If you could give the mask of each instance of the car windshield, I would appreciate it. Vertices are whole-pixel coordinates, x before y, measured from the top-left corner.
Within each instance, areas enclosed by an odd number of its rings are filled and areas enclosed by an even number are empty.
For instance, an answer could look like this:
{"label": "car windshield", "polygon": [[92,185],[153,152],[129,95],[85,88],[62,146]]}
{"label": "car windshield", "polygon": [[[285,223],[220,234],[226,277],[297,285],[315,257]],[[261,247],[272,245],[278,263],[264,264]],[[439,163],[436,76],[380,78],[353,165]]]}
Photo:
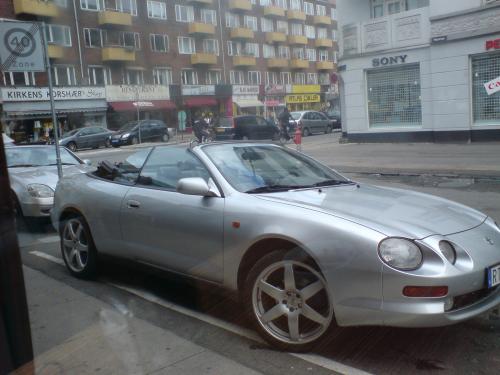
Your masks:
{"label": "car windshield", "polygon": [[120,131],[130,131],[134,129],[137,125],[137,122],[133,121],[135,122],[130,122],[126,124],[122,127],[121,126]]}
{"label": "car windshield", "polygon": [[70,137],[78,133],[81,129],[76,129],[72,130],[63,134],[62,138],[65,138]]}
{"label": "car windshield", "polygon": [[[28,167],[51,166],[56,165],[56,154],[55,147],[50,146],[38,147],[28,147],[22,146],[18,147],[5,149],[8,168],[23,167]],[[63,148],[60,149],[61,157],[61,161],[63,165],[76,165],[80,164],[79,160],[73,156],[70,152]]]}
{"label": "car windshield", "polygon": [[299,120],[301,116],[301,112],[293,112],[292,111],[291,116],[293,119],[294,120]]}
{"label": "car windshield", "polygon": [[302,188],[344,184],[351,182],[329,168],[299,153],[273,145],[242,145],[227,144],[223,145],[210,145],[202,148],[230,184],[239,191],[251,193],[279,191]]}

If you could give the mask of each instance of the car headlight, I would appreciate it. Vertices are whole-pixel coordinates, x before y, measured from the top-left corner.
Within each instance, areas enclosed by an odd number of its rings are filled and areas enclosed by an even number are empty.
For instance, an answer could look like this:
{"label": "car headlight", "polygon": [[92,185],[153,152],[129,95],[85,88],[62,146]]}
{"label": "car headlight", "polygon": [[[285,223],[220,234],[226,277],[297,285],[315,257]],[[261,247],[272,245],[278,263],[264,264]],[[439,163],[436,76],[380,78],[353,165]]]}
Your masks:
{"label": "car headlight", "polygon": [[451,264],[455,264],[456,260],[456,251],[454,247],[450,242],[446,241],[440,241],[439,244],[439,248],[441,252],[444,256]]}
{"label": "car headlight", "polygon": [[27,189],[29,193],[32,197],[39,198],[49,198],[54,197],[54,190],[48,186],[47,185],[39,184],[31,184],[27,186]]}
{"label": "car headlight", "polygon": [[394,268],[405,271],[414,270],[420,267],[422,263],[423,257],[421,249],[413,242],[407,239],[399,238],[388,238],[381,241],[379,245],[379,254],[381,258],[385,263]]}
{"label": "car headlight", "polygon": [[130,133],[126,133],[122,135],[122,136],[120,137],[124,139],[129,137],[130,135]]}

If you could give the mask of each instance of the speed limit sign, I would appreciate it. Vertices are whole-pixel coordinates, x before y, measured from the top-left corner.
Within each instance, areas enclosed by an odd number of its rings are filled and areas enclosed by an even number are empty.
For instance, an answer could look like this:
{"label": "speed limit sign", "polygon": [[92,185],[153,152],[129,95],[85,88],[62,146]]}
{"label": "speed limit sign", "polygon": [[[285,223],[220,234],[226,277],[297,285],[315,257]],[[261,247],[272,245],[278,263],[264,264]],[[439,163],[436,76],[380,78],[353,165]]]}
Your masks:
{"label": "speed limit sign", "polygon": [[0,70],[5,71],[45,71],[44,54],[44,48],[41,35],[41,27],[39,23],[0,21]]}

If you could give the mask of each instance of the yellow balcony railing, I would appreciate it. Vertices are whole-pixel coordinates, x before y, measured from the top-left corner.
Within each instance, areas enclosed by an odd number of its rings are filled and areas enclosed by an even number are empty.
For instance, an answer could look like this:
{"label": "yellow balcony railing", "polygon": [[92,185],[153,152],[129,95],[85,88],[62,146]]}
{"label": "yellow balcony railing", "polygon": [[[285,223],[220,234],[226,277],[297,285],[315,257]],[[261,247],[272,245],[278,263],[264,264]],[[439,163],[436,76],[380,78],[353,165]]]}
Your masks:
{"label": "yellow balcony railing", "polygon": [[314,16],[313,21],[314,24],[317,25],[330,25],[332,24],[332,20],[331,17],[327,16]]}
{"label": "yellow balcony railing", "polygon": [[98,15],[98,23],[102,26],[106,25],[115,26],[132,26],[132,15],[129,13],[120,12],[116,11],[101,11]]}
{"label": "yellow balcony railing", "polygon": [[296,35],[291,35],[293,36],[289,36],[288,39],[289,44],[294,45],[307,45],[308,43],[307,37],[306,36]]}
{"label": "yellow balcony railing", "polygon": [[59,16],[59,7],[52,2],[41,1],[37,0],[14,0],[13,3],[14,7],[14,11],[16,15],[23,14],[27,14],[40,17],[49,17],[51,18]]}
{"label": "yellow balcony railing", "polygon": [[292,59],[290,63],[290,67],[293,69],[307,69],[309,66],[309,61],[300,59]]}
{"label": "yellow balcony railing", "polygon": [[280,7],[272,6],[268,6],[264,7],[264,16],[269,17],[280,18],[285,17],[285,9],[284,9]]}
{"label": "yellow balcony railing", "polygon": [[102,61],[128,62],[134,62],[136,57],[135,58],[135,53],[134,49],[117,46],[107,47],[102,48]]}
{"label": "yellow balcony railing", "polygon": [[191,56],[191,64],[194,65],[215,65],[217,62],[217,57],[215,54],[201,53],[196,53],[192,55]]}
{"label": "yellow balcony railing", "polygon": [[215,26],[212,24],[200,23],[196,22],[194,23],[190,23],[188,29],[189,34],[194,35],[192,34],[205,35],[214,35],[215,33]]}
{"label": "yellow balcony railing", "polygon": [[48,45],[48,54],[49,58],[54,59],[60,59],[64,57],[64,50],[62,46],[56,45],[50,44],[52,45]]}
{"label": "yellow balcony railing", "polygon": [[332,48],[333,46],[333,40],[329,39],[325,39],[321,38],[322,39],[316,39],[315,42],[315,47],[320,48]]}
{"label": "yellow balcony railing", "polygon": [[230,10],[235,11],[251,11],[252,9],[252,4],[250,0],[229,0],[228,7]]}
{"label": "yellow balcony railing", "polygon": [[283,58],[271,58],[267,59],[267,67],[271,69],[286,68],[288,68],[289,64],[289,62],[287,59]]}
{"label": "yellow balcony railing", "polygon": [[233,39],[254,39],[254,32],[252,29],[244,28],[232,28],[230,32],[230,38]]}
{"label": "yellow balcony railing", "polygon": [[336,64],[333,63],[335,62],[329,61],[320,61],[316,63],[316,69],[319,70],[336,70]]}
{"label": "yellow balcony railing", "polygon": [[295,10],[288,10],[287,13],[287,18],[290,20],[305,21],[307,17],[306,13],[301,11]]}
{"label": "yellow balcony railing", "polygon": [[213,0],[188,0],[185,2],[190,3],[191,3],[203,5],[211,5],[213,4]]}
{"label": "yellow balcony railing", "polygon": [[233,65],[237,67],[241,67],[252,66],[256,65],[256,58],[252,56],[235,56],[233,59]]}
{"label": "yellow balcony railing", "polygon": [[279,32],[267,32],[266,35],[266,42],[269,43],[283,43],[287,41],[287,37],[285,33]]}

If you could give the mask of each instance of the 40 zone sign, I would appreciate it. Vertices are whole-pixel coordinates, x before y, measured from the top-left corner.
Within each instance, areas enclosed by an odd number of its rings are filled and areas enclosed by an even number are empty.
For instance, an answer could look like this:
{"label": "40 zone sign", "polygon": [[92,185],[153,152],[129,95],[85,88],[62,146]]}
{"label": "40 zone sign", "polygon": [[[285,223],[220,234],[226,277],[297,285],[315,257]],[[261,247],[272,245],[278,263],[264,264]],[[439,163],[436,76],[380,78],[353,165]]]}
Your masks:
{"label": "40 zone sign", "polygon": [[37,23],[11,22],[0,22],[0,70],[5,71],[45,71],[44,56],[44,48],[41,36],[41,26]]}

